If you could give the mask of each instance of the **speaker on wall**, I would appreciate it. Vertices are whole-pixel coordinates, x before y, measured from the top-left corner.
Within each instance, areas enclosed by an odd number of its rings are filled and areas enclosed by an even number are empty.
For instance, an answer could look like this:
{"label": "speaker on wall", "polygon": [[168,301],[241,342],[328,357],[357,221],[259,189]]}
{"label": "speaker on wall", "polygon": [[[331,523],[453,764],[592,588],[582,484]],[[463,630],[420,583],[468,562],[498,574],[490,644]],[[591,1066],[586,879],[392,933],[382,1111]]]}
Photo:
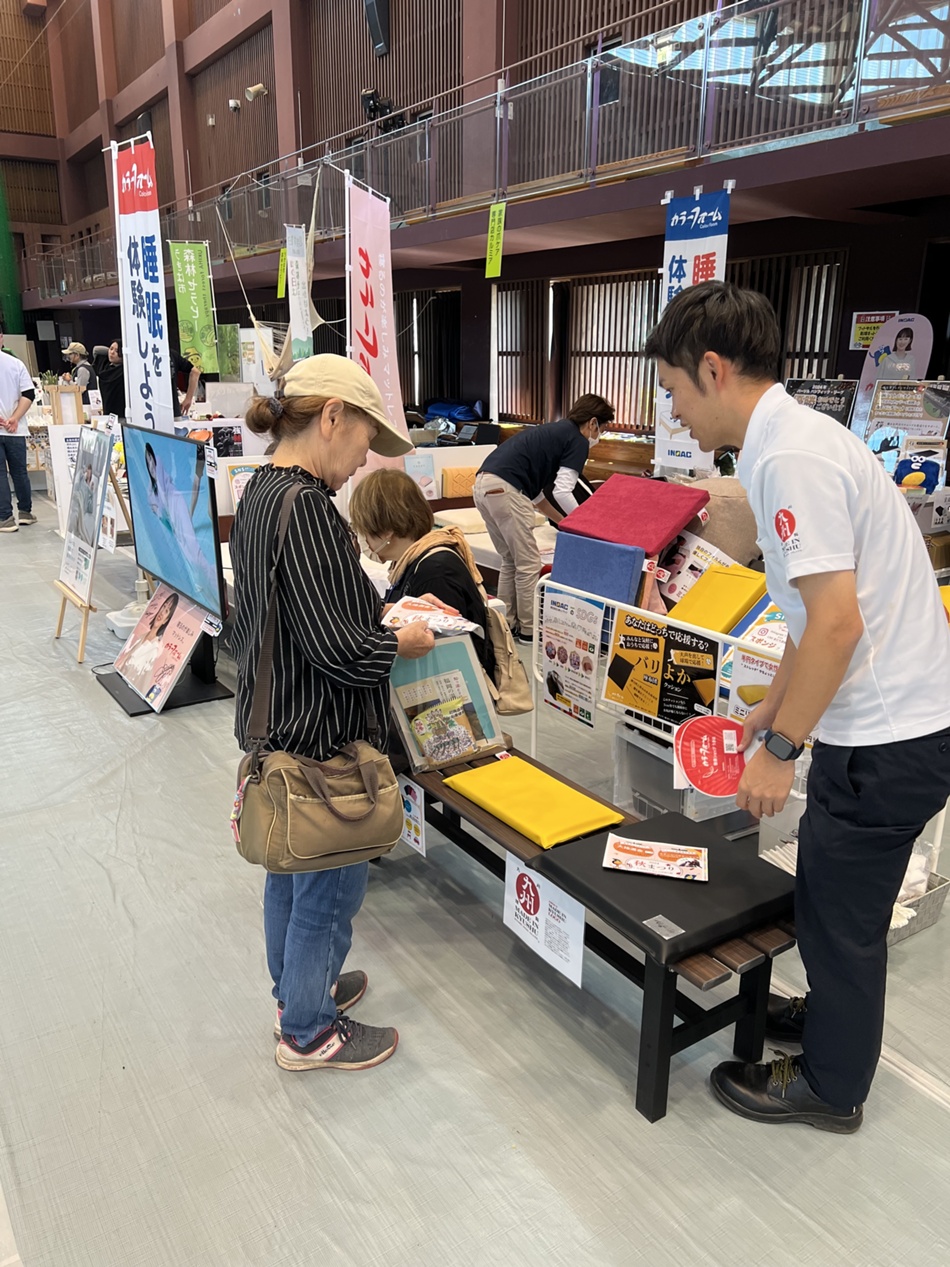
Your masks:
{"label": "speaker on wall", "polygon": [[377,57],[385,56],[390,50],[390,9],[389,0],[364,0],[365,13],[374,47],[374,51]]}

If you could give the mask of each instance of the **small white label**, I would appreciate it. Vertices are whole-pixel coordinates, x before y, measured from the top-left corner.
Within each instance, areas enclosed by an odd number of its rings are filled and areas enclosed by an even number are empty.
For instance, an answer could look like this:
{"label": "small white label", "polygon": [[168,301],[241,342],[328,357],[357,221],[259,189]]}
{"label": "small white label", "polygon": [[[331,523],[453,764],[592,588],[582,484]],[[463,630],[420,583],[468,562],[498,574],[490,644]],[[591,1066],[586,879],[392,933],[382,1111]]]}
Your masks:
{"label": "small white label", "polygon": [[682,934],[686,931],[662,915],[659,915],[647,920],[643,921],[645,927],[650,929],[656,933],[665,940],[669,940],[678,935]]}
{"label": "small white label", "polygon": [[223,623],[221,619],[209,613],[203,622],[202,631],[207,633],[213,637],[219,636],[223,628]]}
{"label": "small white label", "polygon": [[723,735],[723,745],[724,753],[728,755],[734,755],[738,753],[738,736],[736,732],[732,731],[726,731]]}
{"label": "small white label", "polygon": [[205,462],[208,475],[216,475],[218,470],[217,459],[218,455],[215,447],[210,444],[205,444]]}
{"label": "small white label", "polygon": [[700,509],[698,516],[702,525],[706,525],[709,521],[709,512],[705,509]]}

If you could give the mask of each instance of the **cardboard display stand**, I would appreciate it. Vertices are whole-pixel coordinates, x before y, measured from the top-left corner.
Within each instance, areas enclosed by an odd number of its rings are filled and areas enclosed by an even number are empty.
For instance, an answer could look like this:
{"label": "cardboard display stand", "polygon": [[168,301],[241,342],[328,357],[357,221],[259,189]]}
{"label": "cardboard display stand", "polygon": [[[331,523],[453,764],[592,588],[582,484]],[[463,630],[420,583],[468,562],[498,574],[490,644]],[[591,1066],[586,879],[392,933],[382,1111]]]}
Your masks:
{"label": "cardboard display stand", "polygon": [[80,435],[65,526],[65,542],[59,577],[54,583],[61,596],[60,610],[55,633],[56,639],[61,638],[67,605],[71,603],[81,612],[81,621],[77,660],[83,663],[89,615],[96,610],[90,600],[100,531],[111,466],[111,457],[114,438],[111,433],[93,428],[83,428]]}

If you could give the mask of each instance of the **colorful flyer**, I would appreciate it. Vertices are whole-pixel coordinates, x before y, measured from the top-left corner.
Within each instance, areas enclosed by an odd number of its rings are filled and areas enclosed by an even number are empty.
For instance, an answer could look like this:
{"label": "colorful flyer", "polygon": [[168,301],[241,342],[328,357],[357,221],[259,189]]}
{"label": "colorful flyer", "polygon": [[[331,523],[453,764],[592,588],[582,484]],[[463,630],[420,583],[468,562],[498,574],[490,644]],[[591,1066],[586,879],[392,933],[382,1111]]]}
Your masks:
{"label": "colorful flyer", "polygon": [[648,716],[679,725],[694,716],[711,714],[715,699],[721,644],[713,634],[706,636],[683,629],[673,623],[617,608],[602,697],[605,701],[629,708]]}
{"label": "colorful flyer", "polygon": [[410,624],[422,622],[435,632],[456,634],[477,632],[484,637],[484,632],[480,626],[457,615],[452,615],[423,599],[411,596],[405,596],[394,604],[382,619],[383,626],[394,629],[402,629]]}
{"label": "colorful flyer", "polygon": [[777,659],[748,651],[738,646],[733,653],[729,700],[728,718],[742,723],[758,705],[763,702],[780,663]]}
{"label": "colorful flyer", "polygon": [[674,755],[686,779],[693,788],[709,796],[725,798],[735,796],[745,767],[745,755],[739,751],[743,730],[742,724],[722,717],[693,718],[679,727],[674,735]]}
{"label": "colorful flyer", "polygon": [[544,690],[544,703],[592,729],[597,666],[604,612],[604,602],[581,599],[552,585],[545,590],[543,620],[540,640],[545,659]]}
{"label": "colorful flyer", "polygon": [[696,848],[624,838],[609,832],[603,864],[606,868],[683,880],[708,882],[708,851],[704,848]]}
{"label": "colorful flyer", "polygon": [[440,494],[436,484],[434,468],[434,455],[430,452],[416,452],[405,456],[405,472],[417,483],[427,500],[436,500]]}
{"label": "colorful flyer", "polygon": [[206,613],[200,606],[163,583],[151,599],[115,662],[115,668],[128,684],[158,712],[164,707],[187,664],[202,632]]}
{"label": "colorful flyer", "polygon": [[404,821],[401,841],[425,857],[426,853],[425,792],[420,786],[410,779],[400,776],[398,781],[404,814]]}

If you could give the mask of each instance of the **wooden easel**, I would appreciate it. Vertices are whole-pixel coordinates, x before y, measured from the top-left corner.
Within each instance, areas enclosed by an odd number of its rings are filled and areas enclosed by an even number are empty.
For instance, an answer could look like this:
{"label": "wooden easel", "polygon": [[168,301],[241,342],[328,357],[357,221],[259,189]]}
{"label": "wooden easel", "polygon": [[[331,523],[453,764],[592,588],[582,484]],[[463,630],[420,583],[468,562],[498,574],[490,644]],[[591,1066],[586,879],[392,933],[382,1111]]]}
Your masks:
{"label": "wooden easel", "polygon": [[77,662],[81,664],[84,659],[85,647],[88,629],[88,621],[90,613],[96,612],[97,608],[76,595],[65,583],[58,579],[53,583],[62,596],[58,620],[55,633],[56,640],[61,637],[67,605],[70,602],[82,612],[79,642],[77,653]]}

